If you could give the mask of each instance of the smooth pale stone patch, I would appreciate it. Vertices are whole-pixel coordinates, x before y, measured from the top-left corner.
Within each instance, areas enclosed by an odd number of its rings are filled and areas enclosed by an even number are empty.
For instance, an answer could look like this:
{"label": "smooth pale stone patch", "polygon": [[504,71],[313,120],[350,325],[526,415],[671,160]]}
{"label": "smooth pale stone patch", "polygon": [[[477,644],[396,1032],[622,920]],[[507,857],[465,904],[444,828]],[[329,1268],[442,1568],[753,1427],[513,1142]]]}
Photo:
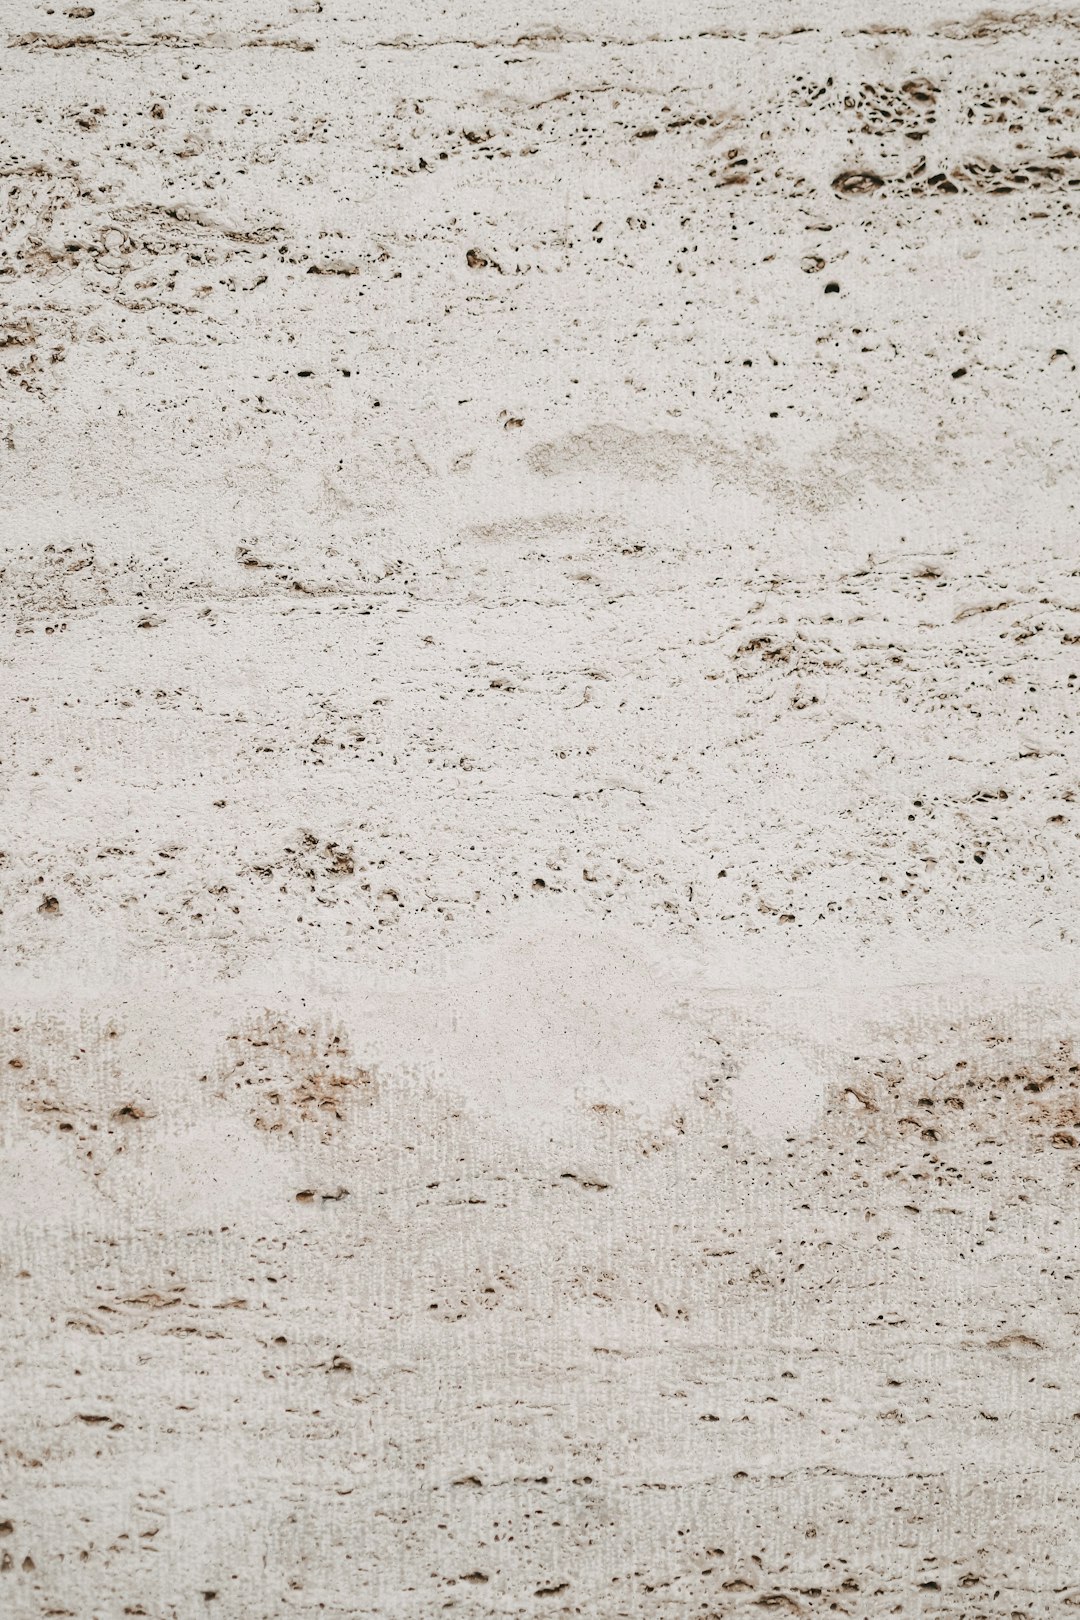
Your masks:
{"label": "smooth pale stone patch", "polygon": [[70,1175],[70,1153],[59,1135],[32,1134],[25,1130],[19,1139],[14,1136],[0,1153],[0,1218],[3,1222],[32,1221],[43,1227],[54,1226],[72,1227],[91,1218],[96,1200],[94,1190],[85,1179]]}
{"label": "smooth pale stone patch", "polygon": [[167,1212],[171,1218],[189,1221],[235,1219],[260,1210],[268,1220],[280,1213],[304,1178],[303,1161],[295,1157],[290,1162],[269,1139],[252,1129],[247,1119],[228,1119],[220,1108],[206,1119],[173,1132],[164,1151],[159,1141],[152,1143],[145,1152],[128,1152],[124,1163],[113,1170],[109,1191],[114,1198],[132,1197],[137,1191],[147,1205]]}
{"label": "smooth pale stone patch", "polygon": [[438,1082],[472,1101],[516,1112],[601,1102],[657,1116],[684,1097],[701,1034],[685,1005],[685,989],[644,946],[623,933],[549,928],[500,937],[455,962],[444,985],[419,989],[414,1001],[417,1020],[410,1032],[398,1025],[398,1052],[406,1044],[433,1063]]}
{"label": "smooth pale stone patch", "polygon": [[730,1085],[730,1097],[735,1114],[742,1124],[760,1140],[778,1140],[810,1130],[819,1118],[824,1098],[824,1083],[794,1047],[782,1045],[757,1046],[738,1067]]}

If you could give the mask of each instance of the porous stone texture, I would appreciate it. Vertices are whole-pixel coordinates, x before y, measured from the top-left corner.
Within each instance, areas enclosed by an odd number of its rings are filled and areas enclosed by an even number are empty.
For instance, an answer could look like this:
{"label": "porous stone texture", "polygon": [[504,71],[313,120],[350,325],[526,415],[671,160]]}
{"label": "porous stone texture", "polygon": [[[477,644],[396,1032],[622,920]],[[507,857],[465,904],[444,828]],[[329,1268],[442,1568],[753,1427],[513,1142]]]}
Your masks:
{"label": "porous stone texture", "polygon": [[1078,759],[1080,12],[958,10],[950,0],[549,0],[526,11],[503,0],[100,0],[0,7],[3,679],[0,1613],[14,1620],[582,1617],[600,1620],[744,1620],[775,1615],[1040,1620],[1080,1609]]}

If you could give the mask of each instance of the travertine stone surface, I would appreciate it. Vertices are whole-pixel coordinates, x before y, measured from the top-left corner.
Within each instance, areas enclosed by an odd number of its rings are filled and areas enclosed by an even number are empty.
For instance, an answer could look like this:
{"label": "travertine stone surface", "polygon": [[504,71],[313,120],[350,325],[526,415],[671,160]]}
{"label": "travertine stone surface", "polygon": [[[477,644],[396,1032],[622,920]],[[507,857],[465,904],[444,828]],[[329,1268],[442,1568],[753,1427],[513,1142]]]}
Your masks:
{"label": "travertine stone surface", "polygon": [[6,0],[0,10],[0,435],[3,644],[0,1614],[22,1620],[512,1617],[1040,1620],[1080,1609],[1078,726],[1080,675],[1080,12],[967,12],[922,0],[431,3]]}

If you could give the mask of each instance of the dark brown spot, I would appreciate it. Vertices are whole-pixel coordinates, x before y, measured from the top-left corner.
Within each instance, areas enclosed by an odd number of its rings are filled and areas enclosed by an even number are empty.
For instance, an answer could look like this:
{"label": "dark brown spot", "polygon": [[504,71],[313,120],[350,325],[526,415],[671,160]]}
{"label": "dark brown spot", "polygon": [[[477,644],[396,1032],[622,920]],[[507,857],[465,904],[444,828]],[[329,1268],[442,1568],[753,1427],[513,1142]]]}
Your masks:
{"label": "dark brown spot", "polygon": [[835,177],[832,183],[833,189],[843,195],[855,195],[872,193],[881,187],[884,182],[878,175],[868,171],[844,171]]}

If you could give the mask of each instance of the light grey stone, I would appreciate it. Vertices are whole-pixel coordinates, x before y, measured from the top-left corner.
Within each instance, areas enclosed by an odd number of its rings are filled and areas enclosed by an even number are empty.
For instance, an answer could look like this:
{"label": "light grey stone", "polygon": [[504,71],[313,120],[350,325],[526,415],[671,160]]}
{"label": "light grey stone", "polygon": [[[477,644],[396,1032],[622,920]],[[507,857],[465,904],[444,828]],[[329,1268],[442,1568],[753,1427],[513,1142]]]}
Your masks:
{"label": "light grey stone", "polygon": [[8,0],[0,16],[0,479],[2,483],[2,849],[0,1614],[21,1620],[513,1617],[1047,1620],[1080,1608],[1077,1179],[1080,1162],[1078,910],[1080,13],[821,0],[391,4],[333,0]]}

